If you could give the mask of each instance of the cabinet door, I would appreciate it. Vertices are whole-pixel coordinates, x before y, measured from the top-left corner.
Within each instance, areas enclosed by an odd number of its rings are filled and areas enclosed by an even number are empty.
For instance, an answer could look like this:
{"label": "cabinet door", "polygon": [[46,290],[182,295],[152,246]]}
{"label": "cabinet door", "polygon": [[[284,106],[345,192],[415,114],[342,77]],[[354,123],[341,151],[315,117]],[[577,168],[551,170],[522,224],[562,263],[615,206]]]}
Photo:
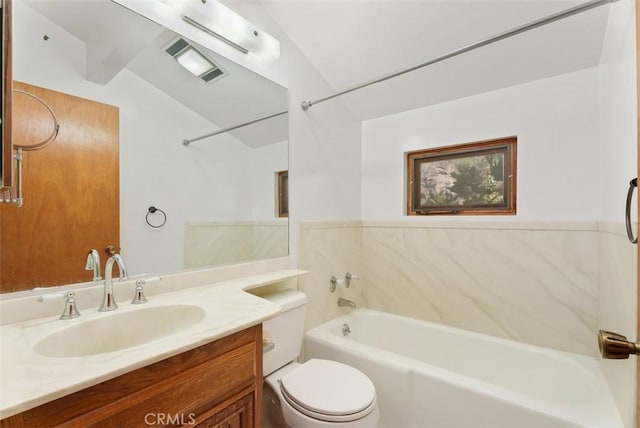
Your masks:
{"label": "cabinet door", "polygon": [[200,428],[248,428],[253,427],[254,422],[255,396],[253,391],[251,393],[243,396],[230,404],[226,407],[202,421],[197,421],[196,426]]}

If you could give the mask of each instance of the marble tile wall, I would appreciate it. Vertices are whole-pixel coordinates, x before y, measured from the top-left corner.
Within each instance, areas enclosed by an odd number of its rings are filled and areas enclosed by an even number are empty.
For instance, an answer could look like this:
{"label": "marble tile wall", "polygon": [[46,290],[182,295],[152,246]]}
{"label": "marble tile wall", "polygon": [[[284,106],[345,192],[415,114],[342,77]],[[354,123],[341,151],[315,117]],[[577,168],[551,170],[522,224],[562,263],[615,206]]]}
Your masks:
{"label": "marble tile wall", "polygon": [[288,255],[288,225],[286,221],[262,222],[191,222],[185,224],[185,268],[192,268],[219,265],[251,260],[257,260],[269,258],[283,257]]}
{"label": "marble tile wall", "polygon": [[363,224],[363,278],[366,305],[371,308],[441,323],[478,332],[562,350],[592,355],[597,351],[594,340],[597,317],[598,279],[597,225],[593,223],[567,225],[530,223],[519,225],[505,225],[503,229],[488,229],[486,224],[466,224],[422,226],[418,224],[400,227],[383,224]]}
{"label": "marble tile wall", "polygon": [[308,301],[306,312],[306,329],[312,328],[344,313],[347,309],[337,307],[337,301],[339,297],[349,298],[360,305],[364,304],[362,281],[354,281],[354,285],[346,289],[343,284],[338,286],[335,293],[331,293],[329,288],[331,276],[341,277],[347,272],[359,274],[361,266],[361,238],[362,230],[360,221],[344,222],[300,223],[299,228],[299,249],[298,268],[310,272],[299,280],[299,288],[307,294]]}
{"label": "marble tile wall", "polygon": [[[597,355],[597,345],[594,341],[598,314],[598,231],[596,222],[573,223],[471,222],[367,222],[306,224],[300,230],[300,268],[311,271],[301,284],[311,300],[306,324],[310,328],[343,312],[335,304],[338,294],[354,299],[360,304],[370,308],[431,321],[556,349],[590,355]],[[361,277],[348,291],[342,287],[333,295],[328,292],[328,277],[350,270]]]}
{"label": "marble tile wall", "polygon": [[[631,339],[636,338],[637,266],[637,246],[630,243],[626,236],[624,223],[601,223],[599,230],[599,300],[598,323],[598,328],[615,332],[626,336]],[[633,426],[635,407],[635,381],[636,359],[620,360],[610,360],[600,359],[601,367],[613,393],[626,426]]]}

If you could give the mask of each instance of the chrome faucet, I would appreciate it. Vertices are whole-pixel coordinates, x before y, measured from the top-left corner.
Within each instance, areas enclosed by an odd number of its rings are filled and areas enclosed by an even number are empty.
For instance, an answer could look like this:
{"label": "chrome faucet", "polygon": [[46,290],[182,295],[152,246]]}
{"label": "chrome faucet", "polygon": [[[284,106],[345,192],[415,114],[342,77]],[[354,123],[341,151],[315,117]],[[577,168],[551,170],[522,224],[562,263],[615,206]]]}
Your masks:
{"label": "chrome faucet", "polygon": [[112,274],[113,264],[117,263],[119,270],[119,282],[127,278],[126,268],[122,257],[118,254],[113,254],[107,261],[105,267],[105,272],[104,291],[102,303],[99,309],[102,312],[115,310],[118,307],[115,301],[113,293],[113,285]]}
{"label": "chrome faucet", "polygon": [[63,320],[67,320],[76,318],[80,316],[80,314],[77,308],[75,298],[75,291],[69,291],[65,293],[57,293],[41,295],[36,298],[38,302],[42,303],[50,299],[64,297],[65,299],[65,306],[63,312],[59,318]]}
{"label": "chrome faucet", "polygon": [[351,300],[345,299],[341,297],[339,297],[337,303],[339,307],[344,307],[357,308],[357,306],[355,302]]}
{"label": "chrome faucet", "polygon": [[100,272],[100,257],[98,251],[93,249],[88,252],[85,270],[93,270],[93,276],[92,280],[95,282],[102,280]]}

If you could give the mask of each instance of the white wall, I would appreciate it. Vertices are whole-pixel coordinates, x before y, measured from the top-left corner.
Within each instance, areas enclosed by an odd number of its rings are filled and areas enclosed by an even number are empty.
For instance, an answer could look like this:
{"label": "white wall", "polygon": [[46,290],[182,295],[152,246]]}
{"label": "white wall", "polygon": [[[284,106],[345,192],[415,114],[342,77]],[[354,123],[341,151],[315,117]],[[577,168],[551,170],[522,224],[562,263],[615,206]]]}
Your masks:
{"label": "white wall", "polygon": [[236,52],[229,52],[227,56],[234,60],[288,88],[290,98],[289,111],[290,239],[290,253],[292,266],[298,266],[301,237],[299,233],[302,222],[318,220],[352,220],[361,218],[361,146],[362,136],[361,121],[338,99],[316,106],[305,112],[299,107],[303,100],[314,99],[334,93],[337,88],[331,88],[298,48],[269,16],[269,3],[259,4],[249,2],[231,2],[230,7],[281,41],[281,57],[276,63],[270,64],[251,63]]}
{"label": "white wall", "polygon": [[277,215],[277,207],[276,202],[278,189],[276,180],[277,178],[275,172],[288,170],[288,141],[284,141],[278,143],[272,144],[259,148],[253,149],[250,153],[249,171],[251,175],[251,182],[252,218],[255,220],[273,220]]}
{"label": "white wall", "polygon": [[612,5],[602,52],[600,71],[600,96],[602,131],[601,135],[602,143],[599,155],[603,171],[601,192],[602,220],[620,222],[624,220],[624,207],[629,181],[637,175],[636,117],[636,74],[635,19],[633,2],[620,2]]}
{"label": "white wall", "polygon": [[[598,70],[594,68],[499,90],[365,122],[363,128],[362,212],[364,220],[406,220],[404,197],[404,152],[434,147],[465,143],[514,135],[518,137],[517,188],[517,216],[481,218],[489,220],[542,220],[546,221],[591,220],[599,218],[598,79]],[[423,221],[438,221],[440,218],[428,217]]]}

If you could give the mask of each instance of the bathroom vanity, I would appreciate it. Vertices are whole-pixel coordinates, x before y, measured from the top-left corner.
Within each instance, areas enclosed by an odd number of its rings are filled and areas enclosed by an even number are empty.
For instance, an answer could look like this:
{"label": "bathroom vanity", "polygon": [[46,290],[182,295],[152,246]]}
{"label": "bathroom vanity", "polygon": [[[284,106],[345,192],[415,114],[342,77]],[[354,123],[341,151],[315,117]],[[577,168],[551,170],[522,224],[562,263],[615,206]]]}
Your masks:
{"label": "bathroom vanity", "polygon": [[[33,295],[10,301],[0,301],[3,317],[0,327],[0,363],[2,370],[0,381],[0,427],[93,426],[161,426],[174,425],[220,427],[249,427],[262,425],[262,322],[280,313],[279,305],[258,297],[265,289],[297,287],[297,278],[307,272],[285,269],[229,278],[247,267],[237,265],[217,274],[220,279],[201,283],[202,271],[164,276],[147,295],[149,301],[142,305],[131,304],[123,298],[119,300],[119,308],[111,312],[100,312],[97,308],[101,288],[77,289],[75,293],[82,315],[72,320],[59,320],[59,312],[6,320],[9,311],[20,317],[25,308],[42,308]],[[116,292],[121,296],[129,295],[135,286],[135,280],[117,284]],[[63,301],[57,299],[49,303],[56,309]],[[183,285],[192,281],[201,282],[190,287]]]}
{"label": "bathroom vanity", "polygon": [[114,427],[181,425],[215,427],[248,427],[259,426],[262,416],[262,329],[260,324],[213,342],[58,399],[1,421],[1,427],[42,427],[66,424],[81,427],[97,425]]}

